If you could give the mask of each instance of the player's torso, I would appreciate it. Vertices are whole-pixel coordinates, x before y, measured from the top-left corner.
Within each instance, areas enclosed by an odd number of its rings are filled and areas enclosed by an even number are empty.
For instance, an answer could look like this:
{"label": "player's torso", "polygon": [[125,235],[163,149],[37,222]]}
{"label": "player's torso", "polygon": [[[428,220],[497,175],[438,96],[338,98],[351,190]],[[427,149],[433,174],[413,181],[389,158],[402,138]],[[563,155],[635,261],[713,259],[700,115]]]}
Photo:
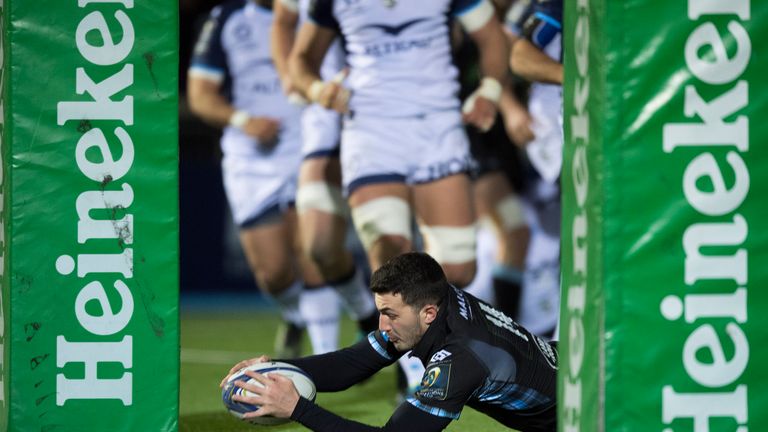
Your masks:
{"label": "player's torso", "polygon": [[290,105],[283,94],[278,74],[272,61],[270,47],[270,29],[273,19],[272,11],[246,0],[242,8],[231,13],[222,25],[221,34],[221,45],[226,54],[233,103],[237,108],[247,110],[255,115],[267,115],[271,117],[290,118],[298,116],[298,109]]}
{"label": "player's torso", "polygon": [[553,348],[544,340],[532,334],[513,320],[484,302],[458,291],[455,304],[458,314],[453,314],[450,325],[455,331],[448,337],[447,344],[463,347],[473,353],[472,357],[476,359],[487,369],[489,374],[485,388],[478,390],[476,402],[483,403],[496,400],[504,400],[512,406],[524,407],[517,399],[527,393],[537,395],[537,403],[547,404],[554,401],[555,393],[557,362],[557,355]]}
{"label": "player's torso", "polygon": [[358,112],[375,111],[406,116],[418,114],[432,110],[450,109],[459,106],[455,96],[457,91],[456,74],[450,55],[449,22],[451,10],[451,0],[333,0],[333,13],[343,37],[351,72],[348,82],[353,91],[353,109]]}

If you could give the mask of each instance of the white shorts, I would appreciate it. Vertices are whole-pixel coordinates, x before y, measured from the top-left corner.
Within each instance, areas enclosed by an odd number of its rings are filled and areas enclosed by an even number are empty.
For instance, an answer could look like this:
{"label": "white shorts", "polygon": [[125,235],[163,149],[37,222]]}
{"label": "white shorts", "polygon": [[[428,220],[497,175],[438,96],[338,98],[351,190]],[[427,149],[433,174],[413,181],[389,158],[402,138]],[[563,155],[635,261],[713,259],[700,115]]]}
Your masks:
{"label": "white shorts", "polygon": [[298,173],[301,157],[297,150],[294,155],[278,157],[271,155],[247,155],[225,156],[222,161],[223,178],[225,191],[235,223],[241,228],[245,228],[272,221],[292,206],[295,200],[298,178]]}
{"label": "white shorts", "polygon": [[339,157],[340,147],[341,115],[334,111],[325,109],[316,104],[312,104],[303,111],[301,122],[303,140],[301,153],[303,159],[322,157]]}
{"label": "white shorts", "polygon": [[468,139],[465,132],[460,113],[456,111],[442,111],[415,117],[394,118],[388,117],[374,117],[358,115],[345,118],[342,133],[341,158],[344,188],[346,193],[351,193],[358,187],[368,184],[387,182],[402,182],[409,184],[432,182],[451,175],[468,171],[471,163]]}

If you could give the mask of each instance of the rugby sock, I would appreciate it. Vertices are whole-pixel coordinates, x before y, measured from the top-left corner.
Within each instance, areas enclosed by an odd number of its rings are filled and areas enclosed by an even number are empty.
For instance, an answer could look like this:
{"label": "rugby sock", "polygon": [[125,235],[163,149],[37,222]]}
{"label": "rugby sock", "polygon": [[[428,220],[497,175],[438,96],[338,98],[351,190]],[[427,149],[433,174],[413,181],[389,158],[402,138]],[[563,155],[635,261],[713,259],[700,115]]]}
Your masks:
{"label": "rugby sock", "polygon": [[310,339],[314,354],[321,354],[338,349],[339,331],[340,306],[338,293],[328,285],[316,287],[306,287],[299,300],[299,309],[305,321],[308,335]]}
{"label": "rugby sock", "polygon": [[491,304],[495,304],[494,295],[492,270],[496,262],[496,252],[498,248],[498,242],[494,231],[486,225],[482,224],[478,224],[477,237],[476,273],[472,282],[467,286],[463,288],[463,290],[482,300]]}
{"label": "rugby sock", "polygon": [[353,319],[357,320],[360,328],[363,332],[368,333],[378,328],[378,315],[372,295],[365,284],[362,274],[355,266],[349,275],[338,280],[329,282],[338,292],[346,309]]}
{"label": "rugby sock", "polygon": [[304,321],[299,310],[299,300],[303,290],[302,284],[296,280],[292,285],[277,295],[273,295],[267,294],[267,296],[273,299],[279,306],[283,319],[288,322],[294,324],[299,327],[304,327]]}
{"label": "rugby sock", "polygon": [[499,310],[515,320],[519,320],[519,310],[521,301],[522,289],[522,280],[523,274],[519,269],[501,264],[497,264],[493,270],[493,284],[496,297],[496,305]]}
{"label": "rugby sock", "polygon": [[278,358],[290,358],[299,357],[301,350],[301,338],[305,324],[301,316],[299,309],[299,299],[302,292],[302,283],[295,282],[282,292],[276,295],[266,294],[267,297],[275,301],[278,305],[284,322],[278,329],[275,339],[275,353]]}
{"label": "rugby sock", "polygon": [[408,398],[419,388],[425,371],[425,369],[418,357],[409,357],[410,352],[401,357],[398,361],[399,366],[401,367],[405,377],[405,383],[408,386],[404,389],[400,389],[401,391],[405,391]]}

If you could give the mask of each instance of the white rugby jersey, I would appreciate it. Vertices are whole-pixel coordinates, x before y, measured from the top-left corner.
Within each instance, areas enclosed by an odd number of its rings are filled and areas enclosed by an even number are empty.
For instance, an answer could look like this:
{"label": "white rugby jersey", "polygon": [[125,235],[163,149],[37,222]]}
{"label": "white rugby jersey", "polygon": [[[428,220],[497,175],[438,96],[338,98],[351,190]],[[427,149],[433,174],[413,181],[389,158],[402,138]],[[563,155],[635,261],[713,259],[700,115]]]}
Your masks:
{"label": "white rugby jersey", "polygon": [[[249,0],[233,0],[214,8],[204,26],[196,45],[190,68],[190,75],[199,76],[222,83],[225,92],[236,109],[248,111],[251,115],[278,118],[281,122],[281,152],[289,145],[296,148],[300,140],[299,129],[300,108],[289,103],[282,91],[279,77],[271,59],[270,44],[270,28],[273,21],[272,10],[264,8]],[[229,126],[225,133],[230,135],[243,133]],[[234,145],[225,140],[223,144],[225,152],[237,149],[225,147]],[[282,141],[291,141],[290,145]]]}
{"label": "white rugby jersey", "polygon": [[346,84],[352,91],[350,109],[357,114],[398,117],[421,115],[436,111],[459,109],[457,70],[452,63],[450,37],[450,19],[456,18],[477,28],[493,16],[493,9],[488,0],[312,0],[308,17],[317,25],[332,29],[341,34],[351,71]]}

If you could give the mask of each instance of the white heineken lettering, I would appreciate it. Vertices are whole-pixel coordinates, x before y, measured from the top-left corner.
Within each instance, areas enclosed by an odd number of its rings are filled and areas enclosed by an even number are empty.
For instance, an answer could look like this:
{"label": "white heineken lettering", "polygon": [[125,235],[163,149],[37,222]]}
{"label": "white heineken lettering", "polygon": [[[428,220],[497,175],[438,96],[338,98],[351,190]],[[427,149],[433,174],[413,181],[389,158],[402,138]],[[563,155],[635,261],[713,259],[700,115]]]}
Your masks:
{"label": "white heineken lettering", "polygon": [[[133,317],[135,303],[131,289],[133,274],[133,245],[134,218],[130,211],[134,198],[134,189],[126,182],[117,183],[132,169],[135,154],[134,145],[127,127],[134,124],[134,106],[131,91],[134,81],[134,64],[124,63],[133,49],[136,37],[131,19],[124,10],[118,9],[113,14],[114,22],[109,23],[100,9],[88,11],[77,27],[73,44],[88,65],[74,68],[75,87],[73,93],[90,99],[62,101],[57,104],[57,125],[66,125],[72,121],[78,122],[79,139],[73,139],[73,159],[80,173],[94,183],[90,189],[79,193],[73,206],[78,217],[76,229],[77,244],[81,249],[76,253],[59,255],[54,266],[60,275],[78,279],[77,286],[81,287],[73,300],[74,317],[82,328],[93,337],[75,341],[69,336],[57,336],[56,363],[60,369],[71,363],[82,364],[85,371],[84,376],[68,377],[62,371],[56,375],[56,404],[61,405],[72,399],[116,399],[128,406],[133,402],[133,336],[124,334]],[[133,0],[78,0],[79,8],[109,7],[110,12],[117,5],[133,9]],[[103,376],[99,371],[103,363],[119,363],[124,370],[112,376]],[[94,70],[95,66],[119,66],[119,71],[109,68],[110,76],[96,83],[90,76],[104,76],[103,71]],[[102,125],[101,121],[122,122],[122,126]],[[104,132],[106,126],[112,133],[108,137]],[[112,35],[119,35],[117,42]]]}
{"label": "white heineken lettering", "polygon": [[590,97],[589,61],[590,27],[590,13],[588,0],[578,0],[576,8],[577,15],[573,40],[572,52],[574,53],[577,73],[573,81],[573,105],[569,115],[570,130],[569,145],[573,150],[570,184],[574,192],[575,204],[572,212],[563,214],[563,224],[571,226],[570,250],[573,266],[571,273],[571,280],[567,288],[566,319],[564,326],[567,331],[567,358],[562,359],[567,363],[567,372],[562,377],[563,395],[562,405],[563,409],[562,430],[566,432],[579,432],[584,430],[583,401],[583,392],[584,386],[582,381],[586,339],[584,324],[586,302],[589,254],[587,240],[589,232],[589,220],[587,212],[587,201],[589,197],[589,168],[587,154],[587,147],[590,137],[590,114],[588,104]]}
{"label": "white heineken lettering", "polygon": [[747,249],[741,248],[732,254],[704,255],[703,249],[718,246],[736,246],[741,244],[746,240],[748,233],[748,227],[746,221],[742,216],[737,214],[732,222],[697,223],[686,229],[683,235],[683,247],[686,254],[685,265],[685,282],[690,285],[703,280],[732,280],[738,284],[745,284],[747,280]]}
{"label": "white heineken lettering", "polygon": [[64,336],[57,336],[57,367],[62,368],[69,363],[80,363],[84,365],[85,375],[83,379],[68,379],[62,374],[57,374],[57,390],[56,395],[57,405],[63,405],[67,400],[76,399],[120,399],[124,405],[132,405],[132,372],[124,372],[121,377],[114,379],[98,378],[98,365],[102,363],[119,363],[126,369],[130,369],[132,365],[132,336],[126,336],[119,342],[68,342]]}
{"label": "white heineken lettering", "polygon": [[[741,78],[752,56],[750,37],[741,22],[731,19],[723,36],[713,22],[705,21],[696,27],[685,42],[684,55],[687,68],[699,82],[685,87],[683,115],[693,121],[665,124],[663,130],[663,151],[681,156],[694,153],[684,170],[681,190],[696,219],[684,230],[681,241],[685,255],[683,277],[686,292],[681,295],[669,294],[660,303],[661,316],[688,332],[681,349],[682,369],[689,380],[662,387],[662,420],[666,427],[662,432],[673,432],[672,424],[678,419],[693,419],[693,432],[710,432],[713,418],[732,419],[736,424],[732,431],[745,432],[749,430],[749,387],[741,380],[750,360],[750,341],[741,327],[748,322],[749,249],[749,223],[740,210],[750,192],[750,173],[744,156],[749,149],[749,118],[742,112],[749,104],[749,82]],[[737,16],[741,21],[750,19],[750,2],[746,0],[723,1],[707,0],[688,0],[688,19],[699,21],[713,15]],[[707,102],[699,94],[720,94]]]}
{"label": "white heineken lettering", "polygon": [[[123,177],[132,166],[134,157],[134,147],[131,138],[123,128],[119,127],[113,130],[121,145],[121,155],[119,159],[115,160],[104,134],[100,129],[92,129],[85,133],[77,143],[75,155],[77,163],[82,173],[92,180],[102,182],[109,176],[109,181],[116,181]],[[89,152],[98,151],[98,162],[93,162],[85,155]]]}
{"label": "white heineken lettering", "polygon": [[[82,56],[91,63],[102,66],[113,65],[122,62],[132,50],[135,39],[134,29],[129,17],[121,10],[117,10],[114,15],[120,27],[123,36],[120,42],[115,44],[112,38],[112,34],[102,13],[98,11],[88,14],[79,24],[76,31],[76,44]],[[96,30],[103,44],[99,46],[92,45],[86,35]]]}
{"label": "white heineken lettering", "polygon": [[97,84],[92,81],[81,67],[77,69],[76,78],[76,88],[77,94],[87,93],[95,100],[91,101],[61,102],[57,106],[58,124],[62,125],[69,120],[120,120],[127,125],[133,125],[133,96],[125,96],[121,101],[112,101],[110,98],[117,93],[122,91],[133,84],[133,65],[126,65],[121,71]]}
{"label": "white heineken lettering", "polygon": [[692,20],[697,20],[703,15],[737,14],[741,20],[745,21],[750,19],[750,0],[730,0],[726,2],[719,0],[691,0],[688,4],[688,17]]}
{"label": "white heineken lettering", "polygon": [[[709,419],[717,417],[728,417],[733,418],[740,423],[744,423],[748,420],[747,405],[747,385],[740,385],[732,393],[678,393],[670,386],[665,386],[662,391],[663,404],[662,415],[665,423],[669,423],[678,418],[692,418],[694,422],[694,431],[709,431]],[[748,432],[748,428],[740,425],[734,432]]]}
{"label": "white heineken lettering", "polygon": [[124,6],[129,9],[133,8],[134,4],[133,0],[78,0],[78,6],[82,8],[92,3],[118,3]]}
{"label": "white heineken lettering", "polygon": [[739,82],[729,91],[708,103],[703,100],[693,86],[686,86],[684,115],[690,118],[700,116],[704,123],[673,123],[665,125],[663,130],[664,152],[671,152],[679,146],[735,146],[738,150],[743,152],[748,150],[749,141],[748,132],[749,126],[747,116],[739,116],[732,122],[725,122],[724,118],[746,106],[748,98],[748,85],[744,82]]}
{"label": "white heineken lettering", "polygon": [[116,210],[128,208],[133,202],[133,189],[127,184],[122,184],[122,191],[89,191],[81,193],[77,198],[75,206],[79,220],[78,225],[78,242],[82,244],[91,239],[101,239],[116,238],[116,234],[123,243],[130,245],[133,241],[133,216],[128,214],[119,219],[114,217],[106,220],[98,220],[91,217],[91,213],[99,209],[102,214],[106,212],[116,212]]}
{"label": "white heineken lettering", "polygon": [[[683,190],[687,200],[698,212],[710,216],[722,216],[733,212],[745,200],[750,184],[750,179],[748,170],[741,156],[735,152],[730,152],[725,156],[733,171],[734,185],[730,189],[726,186],[723,176],[714,156],[710,153],[704,153],[694,158],[685,170],[683,182]],[[699,180],[709,180],[712,190],[701,190]]]}
{"label": "white heineken lettering", "polygon": [[[134,306],[133,298],[129,289],[126,284],[118,279],[113,285],[120,297],[121,307],[118,313],[113,313],[113,309],[102,284],[98,281],[94,281],[83,287],[76,299],[75,308],[77,318],[82,327],[93,334],[102,335],[109,335],[117,333],[123,330],[128,323],[132,315]],[[102,314],[97,316],[92,315],[86,311],[86,304],[90,301],[96,301],[100,307]]]}

